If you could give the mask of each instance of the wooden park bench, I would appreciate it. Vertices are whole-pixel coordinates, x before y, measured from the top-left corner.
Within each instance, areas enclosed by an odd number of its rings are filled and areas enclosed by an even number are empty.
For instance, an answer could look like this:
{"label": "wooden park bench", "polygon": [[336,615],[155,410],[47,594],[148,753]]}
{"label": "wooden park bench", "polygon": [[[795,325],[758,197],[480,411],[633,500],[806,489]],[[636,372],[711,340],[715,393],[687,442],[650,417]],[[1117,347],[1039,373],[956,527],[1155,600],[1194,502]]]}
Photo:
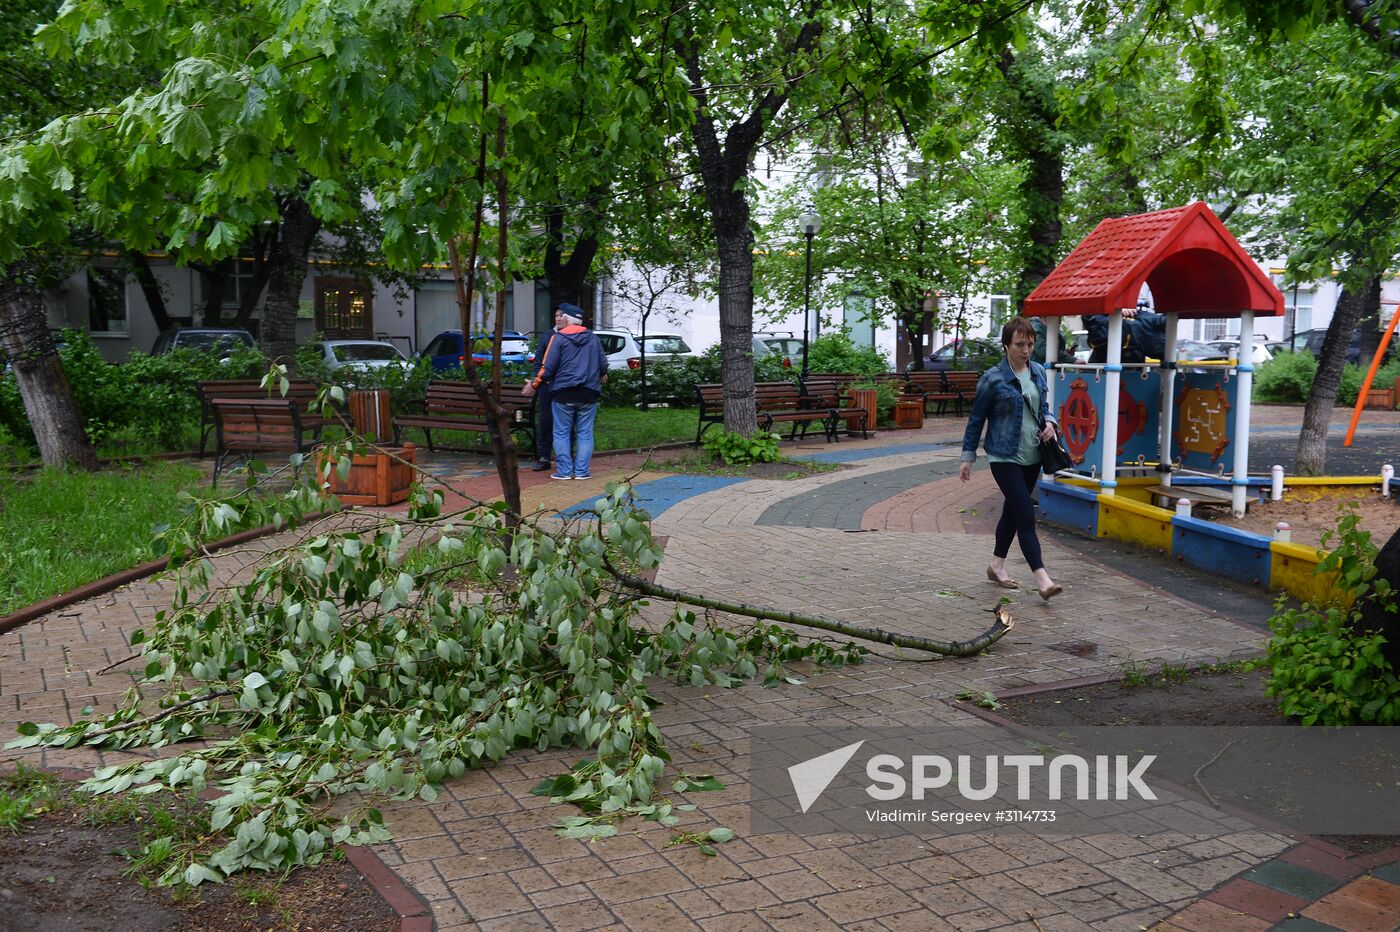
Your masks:
{"label": "wooden park bench", "polygon": [[[822,423],[828,441],[835,440],[837,413],[834,407],[818,408],[807,403],[797,383],[788,381],[755,383],[755,398],[758,426],[764,430],[772,430],[775,423],[789,423],[793,425],[789,439],[796,439],[800,425],[803,438],[812,423]],[[699,419],[697,429],[696,446],[700,444],[705,431],[714,424],[724,424],[724,402],[723,385],[715,383],[697,385],[699,400]]]}
{"label": "wooden park bench", "polygon": [[[910,372],[905,375],[912,394],[923,398],[926,414],[945,414],[949,404],[953,404],[955,416],[961,416],[974,398],[980,373],[972,371],[951,371],[943,370],[934,372]],[[936,411],[929,406],[936,405]]]}
{"label": "wooden park bench", "polygon": [[860,430],[863,439],[868,438],[868,413],[864,407],[848,407],[844,405],[848,400],[846,393],[852,384],[857,384],[858,377],[852,376],[848,379],[835,379],[829,376],[810,375],[803,386],[803,396],[808,407],[815,410],[830,410],[836,413],[838,422],[843,419],[848,421],[847,428]]}
{"label": "wooden park bench", "polygon": [[322,427],[340,423],[336,418],[324,416],[320,410],[313,410],[318,388],[311,380],[291,380],[287,392],[284,396],[276,386],[270,389],[263,387],[260,379],[235,379],[231,380],[209,380],[197,382],[196,389],[201,405],[201,416],[199,450],[200,455],[205,455],[208,438],[215,432],[216,421],[211,401],[215,397],[230,400],[274,400],[287,399],[296,402],[301,416],[302,428],[313,432],[318,440]]}
{"label": "wooden park bench", "polygon": [[308,444],[305,433],[310,429],[303,415],[301,401],[289,398],[227,398],[214,396],[206,399],[214,424],[216,442],[213,484],[217,484],[219,474],[227,460],[234,455],[249,458],[258,453],[306,453],[314,443]]}
{"label": "wooden park bench", "polygon": [[[474,388],[465,381],[438,380],[428,383],[423,401],[409,403],[414,410],[393,418],[395,443],[399,442],[404,427],[423,428],[429,449],[434,450],[432,430],[453,430],[491,434],[489,418],[484,404]],[[533,399],[524,395],[522,385],[502,385],[500,401],[510,414],[511,432],[524,435],[525,443],[517,445],[519,449],[533,451],[535,422]]]}

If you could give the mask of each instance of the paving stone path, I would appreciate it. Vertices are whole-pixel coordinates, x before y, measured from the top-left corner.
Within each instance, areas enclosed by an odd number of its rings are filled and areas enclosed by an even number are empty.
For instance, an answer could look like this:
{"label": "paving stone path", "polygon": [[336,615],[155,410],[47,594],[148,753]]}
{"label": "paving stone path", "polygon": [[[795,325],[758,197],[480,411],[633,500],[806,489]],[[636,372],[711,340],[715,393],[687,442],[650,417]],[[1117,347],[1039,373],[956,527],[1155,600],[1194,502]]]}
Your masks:
{"label": "paving stone path", "polygon": [[[655,823],[625,824],[621,835],[591,843],[557,837],[552,825],[564,812],[528,792],[534,784],[569,767],[577,752],[523,753],[449,783],[435,803],[399,803],[385,813],[395,839],[375,849],[382,859],[431,904],[438,929],[703,929],[1024,930],[1293,928],[1394,929],[1400,920],[1395,868],[1348,858],[1322,842],[1295,839],[1184,797],[1165,798],[1159,825],[1141,833],[1056,837],[994,832],[872,839],[843,833],[808,837],[748,832],[749,729],[762,725],[962,725],[977,720],[953,698],[964,690],[995,691],[1114,673],[1133,661],[1192,663],[1256,655],[1262,635],[1184,594],[1152,586],[1150,571],[1127,574],[1046,537],[1046,564],[1067,592],[1047,605],[1026,590],[1012,592],[1016,628],[984,656],[916,663],[877,655],[860,667],[811,673],[802,684],[720,690],[660,684],[658,717],[679,770],[717,775],[726,789],[676,799],[698,804],[687,825],[732,827],[739,836],[706,858]],[[934,420],[923,431],[885,433],[828,446],[817,440],[799,445],[802,454],[843,464],[843,470],[792,480],[733,481],[640,471],[643,456],[599,457],[592,481],[551,483],[544,474],[521,473],[527,510],[564,511],[585,505],[613,479],[630,476],[668,546],[657,580],[663,585],[939,638],[962,639],[984,630],[999,594],[983,577],[1000,500],[983,463],[966,486],[955,477],[960,421]],[[165,584],[149,579],[37,621],[0,638],[0,735],[24,720],[64,721],[112,707],[131,684],[128,674],[98,671],[128,655],[127,637],[169,601]],[[497,490],[490,470],[466,461],[441,470],[467,496],[490,499]],[[93,767],[104,756],[78,749],[0,753],[0,761],[23,756],[50,766]],[[1279,427],[1298,415],[1261,410],[1259,424]],[[220,572],[236,573],[241,557],[235,552],[218,558]],[[1029,586],[1029,572],[1013,549],[1011,573]]]}

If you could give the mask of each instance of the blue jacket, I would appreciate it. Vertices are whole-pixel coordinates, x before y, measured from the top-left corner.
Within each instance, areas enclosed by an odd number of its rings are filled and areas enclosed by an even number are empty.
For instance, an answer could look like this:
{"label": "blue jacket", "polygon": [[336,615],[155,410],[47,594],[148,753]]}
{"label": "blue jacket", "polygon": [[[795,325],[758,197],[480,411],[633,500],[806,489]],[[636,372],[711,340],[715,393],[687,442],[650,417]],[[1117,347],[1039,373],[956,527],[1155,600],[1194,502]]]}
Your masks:
{"label": "blue jacket", "polygon": [[601,381],[608,369],[608,361],[597,335],[583,326],[568,326],[554,333],[546,347],[540,371],[535,380],[536,387],[542,382],[548,383],[551,392],[558,393],[567,389],[580,387],[601,393]]}
{"label": "blue jacket", "polygon": [[[1021,434],[1022,416],[1027,410],[1019,381],[1005,358],[1001,362],[984,373],[979,380],[963,441],[961,461],[976,461],[976,452],[985,426],[987,430],[985,449],[990,454],[1002,457],[1013,457],[1017,452]],[[1046,422],[1057,425],[1057,420],[1050,414],[1048,402],[1048,387],[1045,369],[1032,360],[1029,364],[1032,380],[1040,394],[1040,415]]]}

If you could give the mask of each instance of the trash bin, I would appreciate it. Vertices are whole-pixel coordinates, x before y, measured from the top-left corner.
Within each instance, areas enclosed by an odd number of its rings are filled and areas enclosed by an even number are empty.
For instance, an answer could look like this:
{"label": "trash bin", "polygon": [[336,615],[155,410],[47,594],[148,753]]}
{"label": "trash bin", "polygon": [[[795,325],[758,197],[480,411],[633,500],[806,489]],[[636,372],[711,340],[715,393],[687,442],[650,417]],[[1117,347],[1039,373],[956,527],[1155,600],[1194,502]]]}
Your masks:
{"label": "trash bin", "polygon": [[357,434],[372,442],[387,442],[392,440],[393,433],[390,404],[390,393],[386,390],[352,391],[349,395],[349,405],[351,417]]}

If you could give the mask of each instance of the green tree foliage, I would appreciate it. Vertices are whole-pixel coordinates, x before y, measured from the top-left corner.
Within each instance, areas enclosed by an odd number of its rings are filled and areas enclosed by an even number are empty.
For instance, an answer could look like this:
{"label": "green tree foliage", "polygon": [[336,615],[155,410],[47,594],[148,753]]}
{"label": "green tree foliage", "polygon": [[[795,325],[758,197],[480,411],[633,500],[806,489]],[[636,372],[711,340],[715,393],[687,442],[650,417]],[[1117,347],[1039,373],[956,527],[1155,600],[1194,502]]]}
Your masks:
{"label": "green tree foliage", "polygon": [[1360,631],[1361,601],[1376,598],[1396,612],[1396,593],[1376,569],[1377,548],[1370,542],[1370,534],[1360,529],[1358,514],[1345,509],[1340,513],[1336,530],[1324,533],[1323,546],[1333,548],[1316,571],[1335,576],[1334,599],[1326,604],[1288,607],[1282,599],[1269,623],[1272,633],[1263,663],[1271,673],[1265,691],[1278,699],[1283,714],[1299,717],[1304,725],[1400,724],[1400,679],[1383,654],[1384,636]]}

